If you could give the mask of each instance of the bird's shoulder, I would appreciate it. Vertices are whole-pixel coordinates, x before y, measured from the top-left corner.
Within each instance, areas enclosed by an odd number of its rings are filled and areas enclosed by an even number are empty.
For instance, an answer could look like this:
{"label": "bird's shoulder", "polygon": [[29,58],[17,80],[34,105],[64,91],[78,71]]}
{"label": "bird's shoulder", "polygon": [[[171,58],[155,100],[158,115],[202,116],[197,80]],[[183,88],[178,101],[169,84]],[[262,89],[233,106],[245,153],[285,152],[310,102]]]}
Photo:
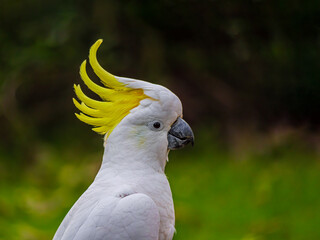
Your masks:
{"label": "bird's shoulder", "polygon": [[77,208],[70,212],[70,215],[68,221],[62,234],[56,236],[56,239],[111,239],[158,239],[160,220],[159,212],[157,207],[153,200],[147,195],[140,193],[125,192],[121,195],[115,196],[107,196],[88,203],[88,201],[84,200],[85,206],[80,201]]}

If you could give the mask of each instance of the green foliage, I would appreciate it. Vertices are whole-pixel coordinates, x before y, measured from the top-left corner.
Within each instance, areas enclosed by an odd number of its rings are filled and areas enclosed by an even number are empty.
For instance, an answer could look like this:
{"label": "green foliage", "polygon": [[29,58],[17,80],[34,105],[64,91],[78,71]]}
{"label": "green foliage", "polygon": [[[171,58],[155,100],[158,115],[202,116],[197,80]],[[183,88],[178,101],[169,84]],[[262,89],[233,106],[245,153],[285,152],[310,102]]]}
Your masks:
{"label": "green foliage", "polygon": [[[278,240],[302,240],[306,239],[315,240],[320,238],[320,231],[318,227],[320,223],[320,193],[318,189],[320,182],[320,162],[315,152],[309,151],[287,141],[277,146],[270,146],[261,151],[246,151],[242,153],[241,160],[212,136],[199,132],[197,136],[195,147],[169,153],[170,159],[166,171],[172,188],[176,212],[176,223],[177,233],[174,239],[262,240],[267,239]],[[1,159],[7,160],[1,162],[0,215],[0,239],[12,240],[31,239],[51,239],[54,233],[66,213],[76,200],[92,181],[99,167],[102,155],[102,143],[95,139],[94,147],[85,148],[81,143],[75,144],[58,138],[54,142],[38,144],[35,149],[35,158],[33,163],[29,163],[25,166],[17,164],[10,164],[11,159],[2,152]]]}

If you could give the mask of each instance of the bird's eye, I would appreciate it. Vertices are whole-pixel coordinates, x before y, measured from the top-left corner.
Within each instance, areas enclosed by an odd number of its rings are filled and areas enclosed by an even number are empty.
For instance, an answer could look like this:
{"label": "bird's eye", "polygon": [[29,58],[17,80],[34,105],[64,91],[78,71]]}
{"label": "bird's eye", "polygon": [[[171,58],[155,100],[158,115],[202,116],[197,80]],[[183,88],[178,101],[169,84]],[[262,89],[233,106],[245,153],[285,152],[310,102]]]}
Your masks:
{"label": "bird's eye", "polygon": [[148,124],[149,129],[155,131],[160,131],[163,127],[163,125],[161,121],[155,120],[157,121],[153,121]]}

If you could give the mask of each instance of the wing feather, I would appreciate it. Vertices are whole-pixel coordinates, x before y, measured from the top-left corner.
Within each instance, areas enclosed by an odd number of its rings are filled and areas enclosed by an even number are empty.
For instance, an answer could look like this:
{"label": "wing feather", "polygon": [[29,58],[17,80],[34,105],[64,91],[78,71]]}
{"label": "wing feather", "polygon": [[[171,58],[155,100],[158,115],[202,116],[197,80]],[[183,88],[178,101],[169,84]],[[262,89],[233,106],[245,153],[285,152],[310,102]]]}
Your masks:
{"label": "wing feather", "polygon": [[130,240],[134,239],[145,240],[158,240],[159,236],[160,218],[159,212],[157,207],[153,200],[145,194],[135,193],[123,198],[117,197],[107,197],[86,209],[77,209],[67,224],[67,226],[64,226],[65,230],[62,236],[55,236],[54,240],[63,240],[67,239],[80,240],[85,240],[89,239],[96,240]]}

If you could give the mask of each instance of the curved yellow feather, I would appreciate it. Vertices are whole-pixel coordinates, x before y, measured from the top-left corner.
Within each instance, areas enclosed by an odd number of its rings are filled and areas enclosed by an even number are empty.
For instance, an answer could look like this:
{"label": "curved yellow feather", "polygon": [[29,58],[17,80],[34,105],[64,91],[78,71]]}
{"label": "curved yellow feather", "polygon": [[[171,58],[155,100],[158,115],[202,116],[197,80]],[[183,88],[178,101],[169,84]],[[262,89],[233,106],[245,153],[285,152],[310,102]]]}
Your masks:
{"label": "curved yellow feather", "polygon": [[101,109],[108,108],[109,102],[103,102],[95,100],[92,99],[86,96],[82,91],[80,87],[80,85],[74,85],[75,92],[78,98],[88,106],[93,108],[96,109]]}
{"label": "curved yellow feather", "polygon": [[82,79],[89,89],[96,93],[98,95],[103,99],[107,101],[111,98],[112,94],[114,91],[110,89],[104,88],[98,85],[91,80],[87,74],[86,69],[86,60],[81,64],[80,69],[80,75]]}
{"label": "curved yellow feather", "polygon": [[82,112],[87,115],[94,117],[104,117],[105,115],[105,113],[100,111],[101,110],[94,109],[87,106],[82,102],[81,104],[79,103],[73,98],[73,102],[76,107]]}
{"label": "curved yellow feather", "polygon": [[76,115],[78,119],[86,123],[94,126],[93,131],[94,131],[100,134],[107,134],[106,138],[124,117],[130,113],[130,110],[138,106],[141,100],[149,97],[145,95],[143,89],[133,89],[126,86],[122,83],[118,81],[116,77],[109,73],[101,67],[97,60],[96,55],[97,50],[102,42],[100,38],[91,48],[89,54],[89,61],[95,73],[107,88],[101,86],[93,82],[88,75],[86,69],[86,60],[80,65],[80,75],[83,81],[88,88],[99,96],[103,101],[94,100],[85,95],[81,89],[80,85],[74,85],[76,95],[81,102],[81,103],[74,99],[73,100],[75,106],[79,109],[81,113]]}
{"label": "curved yellow feather", "polygon": [[121,89],[125,87],[123,83],[118,82],[114,76],[101,67],[98,61],[97,62],[96,54],[97,50],[103,41],[101,38],[94,43],[90,49],[89,56],[90,65],[91,65],[95,73],[100,79],[104,85],[110,88],[116,88]]}
{"label": "curved yellow feather", "polygon": [[103,133],[112,133],[110,132],[114,129],[111,130],[108,126],[99,126],[101,127],[96,127],[92,128],[92,130],[100,134]]}
{"label": "curved yellow feather", "polygon": [[76,116],[82,121],[88,124],[97,126],[106,124],[107,121],[108,123],[108,119],[104,118],[96,118],[90,117],[82,113],[78,114],[76,112]]}

